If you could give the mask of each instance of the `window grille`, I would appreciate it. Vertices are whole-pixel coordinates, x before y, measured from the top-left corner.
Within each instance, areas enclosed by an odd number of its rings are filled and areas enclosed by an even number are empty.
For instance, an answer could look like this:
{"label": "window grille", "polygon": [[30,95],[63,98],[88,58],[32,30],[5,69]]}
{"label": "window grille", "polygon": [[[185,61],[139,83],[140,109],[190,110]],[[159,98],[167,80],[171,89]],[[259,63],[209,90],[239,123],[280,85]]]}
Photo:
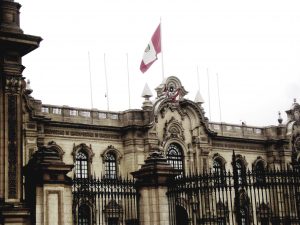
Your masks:
{"label": "window grille", "polygon": [[88,178],[88,155],[84,152],[80,151],[76,154],[75,169],[75,174],[76,178]]}
{"label": "window grille", "polygon": [[78,210],[78,225],[88,225],[92,224],[90,223],[90,219],[91,215],[89,206],[85,205],[81,205]]}
{"label": "window grille", "polygon": [[265,177],[265,170],[264,163],[262,161],[258,161],[255,166],[255,167],[256,183],[259,184],[264,184],[266,180]]}
{"label": "window grille", "polygon": [[117,177],[117,166],[116,157],[115,153],[111,152],[108,152],[105,157],[105,177],[111,179],[116,179]]}
{"label": "window grille", "polygon": [[179,170],[183,175],[183,169],[184,171],[183,164],[183,155],[181,147],[177,144],[171,144],[168,146],[167,155],[167,159],[168,161],[174,169]]}
{"label": "window grille", "polygon": [[216,183],[220,185],[220,184],[224,184],[224,166],[221,159],[219,158],[217,158],[213,160],[213,170],[215,175],[215,179]]}
{"label": "window grille", "polygon": [[244,164],[240,159],[236,161],[236,165],[238,178],[238,183],[241,185],[245,185],[246,183],[246,169]]}

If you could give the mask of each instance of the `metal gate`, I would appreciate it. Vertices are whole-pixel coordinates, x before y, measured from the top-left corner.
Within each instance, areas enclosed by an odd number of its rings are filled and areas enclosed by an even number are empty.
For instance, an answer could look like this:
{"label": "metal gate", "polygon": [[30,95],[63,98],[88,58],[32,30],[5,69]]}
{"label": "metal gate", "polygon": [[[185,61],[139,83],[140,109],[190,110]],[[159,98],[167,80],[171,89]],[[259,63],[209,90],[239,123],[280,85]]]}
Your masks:
{"label": "metal gate", "polygon": [[138,216],[138,210],[137,203],[138,195],[134,186],[134,181],[127,179],[110,179],[104,178],[100,179],[92,178],[78,178],[73,180],[73,218],[76,225],[139,225]]}
{"label": "metal gate", "polygon": [[266,225],[289,225],[300,224],[300,206],[299,202],[300,198],[300,180],[299,171],[289,165],[284,168],[276,169],[267,169],[264,171],[247,171],[240,173],[235,163],[235,158],[233,155],[233,172],[223,171],[214,172],[210,171],[192,175],[178,177],[169,184],[168,191],[170,225],[201,225]]}

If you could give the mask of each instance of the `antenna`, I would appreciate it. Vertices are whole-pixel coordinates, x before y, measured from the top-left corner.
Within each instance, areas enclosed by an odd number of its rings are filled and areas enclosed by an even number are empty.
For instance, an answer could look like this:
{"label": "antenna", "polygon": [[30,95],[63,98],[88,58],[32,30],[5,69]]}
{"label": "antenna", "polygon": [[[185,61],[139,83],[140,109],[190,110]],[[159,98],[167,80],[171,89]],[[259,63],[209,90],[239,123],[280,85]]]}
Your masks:
{"label": "antenna", "polygon": [[105,96],[107,100],[107,109],[109,112],[109,100],[108,85],[107,75],[106,64],[106,56],[104,52],[104,70],[105,74],[106,88],[106,92]]}
{"label": "antenna", "polygon": [[90,91],[91,105],[91,109],[93,109],[93,98],[92,83],[92,76],[91,72],[90,57],[90,53],[88,50],[88,62],[89,70],[90,84]]}
{"label": "antenna", "polygon": [[163,54],[162,39],[162,20],[160,16],[160,39],[161,51],[161,55],[162,61],[161,59],[162,63],[162,80],[164,80],[164,65]]}
{"label": "antenna", "polygon": [[217,84],[218,96],[219,108],[220,122],[222,122],[222,117],[221,106],[221,102],[219,88],[219,78],[218,73],[216,74],[217,80]]}
{"label": "antenna", "polygon": [[207,76],[208,90],[208,97],[209,111],[209,119],[211,122],[211,111],[210,96],[210,87],[209,74],[208,67],[207,69]]}
{"label": "antenna", "polygon": [[129,106],[129,110],[131,108],[131,104],[130,91],[130,83],[129,70],[128,55],[128,53],[126,53],[127,59],[127,69],[128,83],[128,96]]}

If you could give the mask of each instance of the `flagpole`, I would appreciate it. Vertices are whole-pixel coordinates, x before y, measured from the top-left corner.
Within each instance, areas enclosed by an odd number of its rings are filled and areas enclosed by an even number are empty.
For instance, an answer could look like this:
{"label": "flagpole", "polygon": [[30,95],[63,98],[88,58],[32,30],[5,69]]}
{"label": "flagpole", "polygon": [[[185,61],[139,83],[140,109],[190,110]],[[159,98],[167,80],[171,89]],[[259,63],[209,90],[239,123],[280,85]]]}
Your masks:
{"label": "flagpole", "polygon": [[126,53],[127,59],[127,70],[128,84],[128,95],[129,109],[131,108],[131,104],[130,91],[130,83],[129,70],[128,55],[128,53]]}
{"label": "flagpole", "polygon": [[208,96],[209,110],[209,119],[211,122],[211,111],[210,96],[210,87],[209,74],[208,67],[207,69],[207,76],[208,90]]}
{"label": "flagpole", "polygon": [[90,91],[91,105],[91,109],[93,109],[93,95],[92,92],[93,94],[92,87],[92,77],[91,72],[90,57],[90,53],[88,50],[88,61],[89,69],[90,83]]}
{"label": "flagpole", "polygon": [[163,54],[162,39],[162,20],[160,16],[160,37],[161,51],[161,57],[162,61],[161,59],[162,63],[162,78],[164,81],[164,65]]}
{"label": "flagpole", "polygon": [[219,107],[220,121],[221,123],[222,121],[222,116],[221,107],[221,103],[219,89],[219,78],[218,73],[216,74],[217,80],[217,87],[218,93]]}
{"label": "flagpole", "polygon": [[200,90],[200,80],[199,75],[198,64],[197,66],[197,74],[198,88],[199,92]]}
{"label": "flagpole", "polygon": [[106,88],[106,93],[107,107],[108,112],[109,110],[109,101],[108,86],[107,74],[106,65],[106,56],[104,52],[104,70],[105,74]]}

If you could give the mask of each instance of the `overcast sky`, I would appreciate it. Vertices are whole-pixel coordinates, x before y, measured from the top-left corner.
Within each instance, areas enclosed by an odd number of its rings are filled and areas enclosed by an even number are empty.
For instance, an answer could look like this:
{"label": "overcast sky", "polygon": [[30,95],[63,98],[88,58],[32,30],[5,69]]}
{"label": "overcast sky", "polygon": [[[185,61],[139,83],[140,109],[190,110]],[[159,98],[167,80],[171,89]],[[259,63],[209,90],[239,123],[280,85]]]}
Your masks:
{"label": "overcast sky", "polygon": [[222,122],[240,124],[243,120],[249,125],[267,126],[277,123],[277,112],[282,111],[283,117],[286,121],[285,111],[291,107],[294,98],[300,101],[300,1],[254,0],[250,1],[216,0],[151,0],[87,0],[83,1],[75,0],[18,0],[22,4],[21,13],[21,27],[26,34],[41,36],[43,40],[39,48],[23,58],[23,64],[26,68],[23,73],[26,78],[30,79],[34,97],[41,100],[45,104],[66,105],[91,109],[89,66],[88,52],[90,52],[93,98],[93,108],[107,110],[105,94],[104,52],[106,56],[106,62],[110,110],[121,111],[129,109],[128,96],[126,52],[129,56],[129,65],[131,100],[131,108],[141,108],[143,100],[141,94],[146,81],[156,97],[155,89],[162,81],[161,56],[144,75],[139,69],[144,50],[162,17],[162,39],[165,76],[177,76],[189,93],[187,98],[194,100],[198,88],[197,79],[197,65],[199,69],[201,94],[206,102],[203,107],[209,117],[207,68],[210,76],[211,114],[211,121],[220,121],[216,74],[219,74],[220,95],[222,116]]}

